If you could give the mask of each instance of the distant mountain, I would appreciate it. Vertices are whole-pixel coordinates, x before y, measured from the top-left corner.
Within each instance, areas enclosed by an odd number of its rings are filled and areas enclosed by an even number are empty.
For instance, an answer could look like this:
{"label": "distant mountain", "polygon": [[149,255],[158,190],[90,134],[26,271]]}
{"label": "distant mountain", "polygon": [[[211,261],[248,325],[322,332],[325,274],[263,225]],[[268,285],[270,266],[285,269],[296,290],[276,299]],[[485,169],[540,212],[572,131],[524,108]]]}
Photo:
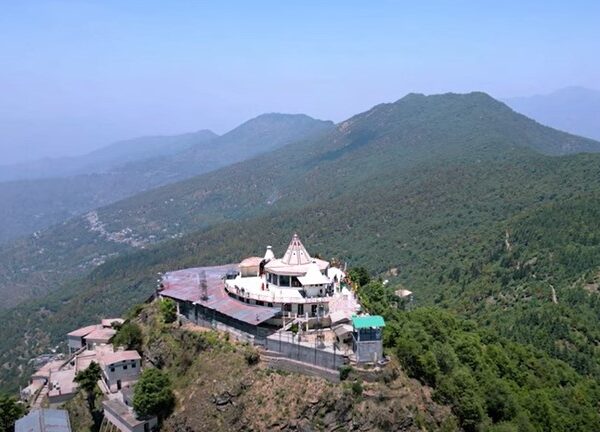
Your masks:
{"label": "distant mountain", "polygon": [[[7,304],[21,304],[0,313],[0,365],[0,386],[17,385],[15,377],[27,370],[26,359],[63,340],[65,332],[93,318],[121,313],[155,291],[157,273],[183,267],[233,262],[260,252],[269,243],[279,255],[293,231],[299,232],[311,253],[357,266],[365,266],[376,276],[374,284],[357,290],[370,312],[386,315],[386,349],[412,376],[433,387],[433,395],[451,406],[465,430],[595,430],[598,423],[600,360],[598,315],[600,311],[600,228],[598,223],[600,188],[600,154],[569,154],[584,149],[597,149],[600,143],[543,126],[482,93],[426,96],[411,94],[394,103],[378,105],[319,134],[202,175],[145,192],[91,212],[0,248],[0,294]],[[416,310],[410,313],[398,312],[392,292],[401,285],[414,292]],[[468,319],[458,322],[439,307]]]}
{"label": "distant mountain", "polygon": [[600,91],[577,87],[568,87],[549,94],[524,97],[506,98],[505,102],[516,111],[528,116],[543,124],[554,128],[590,138],[600,140]]}
{"label": "distant mountain", "polygon": [[53,159],[49,158],[36,161],[12,165],[0,166],[0,182],[18,180],[46,178],[68,177],[76,175],[99,173],[105,172],[129,162],[176,154],[189,148],[217,137],[211,130],[202,130],[197,132],[170,136],[151,136],[119,141],[81,156],[70,157]]}
{"label": "distant mountain", "polygon": [[[220,137],[208,131],[169,137],[141,138],[117,143],[78,159],[70,166],[71,172],[84,172],[84,174],[61,177],[70,171],[64,167],[50,178],[14,181],[0,183],[0,194],[5,210],[0,217],[0,243],[25,235],[63,221],[89,210],[106,205],[137,193],[219,168],[327,130],[334,126],[331,122],[316,120],[304,115],[265,114],[247,122]],[[37,171],[37,175],[46,171]]]}
{"label": "distant mountain", "polygon": [[[482,92],[464,95],[451,94],[432,96],[411,94],[395,103],[379,105],[320,133],[248,160],[230,165],[222,169],[142,193],[59,225],[0,249],[0,293],[5,291],[6,306],[57,286],[48,280],[63,280],[123,252],[150,246],[163,240],[181,237],[192,231],[211,227],[223,222],[244,220],[265,215],[273,211],[288,211],[319,203],[325,206],[355,196],[347,205],[358,207],[372,199],[369,188],[385,197],[400,184],[421,184],[426,191],[429,179],[423,176],[427,171],[435,180],[453,168],[469,178],[480,171],[486,162],[510,172],[535,155],[536,163],[545,164],[547,160],[533,150],[555,155],[590,148],[600,148],[600,143],[577,137],[545,127],[517,113]],[[256,133],[253,147],[248,140],[243,148],[253,150],[264,141],[261,123],[251,122],[239,127]],[[162,174],[175,173],[189,165],[171,159],[155,166]],[[232,162],[233,146],[224,144],[222,154],[228,162]],[[227,134],[210,142],[211,146],[230,140]],[[416,200],[427,194],[414,190]],[[546,179],[548,186],[556,180]],[[518,178],[530,174],[520,172]]]}

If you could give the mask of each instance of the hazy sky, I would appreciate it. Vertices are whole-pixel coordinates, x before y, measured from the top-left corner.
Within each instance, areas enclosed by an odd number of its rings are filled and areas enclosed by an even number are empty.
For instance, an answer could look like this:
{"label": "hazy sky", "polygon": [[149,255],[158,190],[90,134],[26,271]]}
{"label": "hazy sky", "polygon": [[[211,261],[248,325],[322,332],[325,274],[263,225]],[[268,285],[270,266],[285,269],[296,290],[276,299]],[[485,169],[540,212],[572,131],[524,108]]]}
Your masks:
{"label": "hazy sky", "polygon": [[220,133],[262,112],[302,112],[318,118],[338,121],[378,103],[393,101],[410,92],[429,93],[482,90],[499,97],[544,93],[570,85],[598,88],[600,79],[600,1],[389,1],[289,2],[167,1],[0,1],[0,164],[32,158],[82,153],[118,139],[151,134],[170,134],[208,128]]}

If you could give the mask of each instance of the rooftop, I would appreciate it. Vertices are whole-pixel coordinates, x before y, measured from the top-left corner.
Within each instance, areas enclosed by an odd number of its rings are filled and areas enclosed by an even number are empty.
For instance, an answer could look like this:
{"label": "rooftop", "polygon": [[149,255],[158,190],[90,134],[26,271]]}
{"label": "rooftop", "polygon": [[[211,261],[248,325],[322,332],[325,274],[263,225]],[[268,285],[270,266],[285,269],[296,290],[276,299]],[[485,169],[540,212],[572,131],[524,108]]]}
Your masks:
{"label": "rooftop", "polygon": [[265,265],[265,269],[269,271],[277,274],[299,276],[303,276],[308,272],[311,267],[311,263],[315,262],[320,270],[323,271],[329,267],[329,262],[319,259],[311,257],[297,234],[294,234],[283,257],[279,259],[272,259]]}
{"label": "rooftop", "polygon": [[144,423],[144,420],[137,419],[136,417],[132,409],[131,409],[121,400],[116,398],[103,401],[102,403],[104,407],[108,412],[133,429],[138,425]]}
{"label": "rooftop", "polygon": [[352,316],[352,322],[354,329],[360,329],[378,327],[385,327],[385,323],[383,317],[378,315],[367,315],[363,316]]}
{"label": "rooftop", "polygon": [[400,289],[395,291],[395,295],[398,297],[403,298],[411,296],[413,293],[414,292],[404,289]]}
{"label": "rooftop", "polygon": [[85,337],[86,335],[101,327],[98,325],[90,325],[75,330],[67,334],[67,336],[80,337]]}
{"label": "rooftop", "polygon": [[109,328],[98,328],[93,331],[85,336],[86,340],[90,341],[97,341],[106,343],[116,334],[116,330]]}
{"label": "rooftop", "polygon": [[74,382],[75,376],[75,370],[74,368],[68,369],[56,371],[51,372],[49,380],[53,388],[48,392],[49,397],[75,393],[77,390],[78,385]]}
{"label": "rooftop", "polygon": [[71,432],[71,428],[68,413],[66,410],[50,409],[38,409],[33,411],[15,422],[15,432]]}
{"label": "rooftop", "polygon": [[64,362],[63,360],[54,360],[47,363],[35,372],[32,376],[32,378],[42,377],[44,378],[48,378],[51,372],[51,371],[55,371],[60,369],[60,368]]}
{"label": "rooftop", "polygon": [[100,363],[105,365],[109,365],[124,361],[130,361],[141,360],[141,356],[137,351],[133,350],[129,350],[125,351],[118,351],[110,353],[105,353],[99,356]]}
{"label": "rooftop", "polygon": [[[186,269],[167,273],[162,280],[165,289],[161,291],[161,295],[178,300],[182,300],[198,304],[221,313],[242,322],[254,325],[259,324],[276,316],[280,313],[280,309],[247,304],[232,298],[224,291],[223,277],[230,271],[236,271],[237,264]],[[200,283],[202,277],[206,278],[207,291],[204,299]]]}

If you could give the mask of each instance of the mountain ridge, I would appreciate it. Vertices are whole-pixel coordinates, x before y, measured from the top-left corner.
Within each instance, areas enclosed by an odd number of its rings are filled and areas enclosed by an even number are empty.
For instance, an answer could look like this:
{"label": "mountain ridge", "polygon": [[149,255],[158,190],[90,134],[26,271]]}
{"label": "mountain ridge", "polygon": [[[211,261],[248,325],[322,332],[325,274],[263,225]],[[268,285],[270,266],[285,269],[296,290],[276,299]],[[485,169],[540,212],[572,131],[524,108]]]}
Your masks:
{"label": "mountain ridge", "polygon": [[[546,148],[552,153],[562,151],[563,139],[586,146],[593,142],[544,127],[518,114],[486,95],[478,93],[472,95],[450,95],[409,98],[393,104],[379,105],[364,113],[354,116],[317,136],[273,150],[268,157],[259,157],[234,164],[216,171],[146,192],[95,211],[93,215],[107,233],[113,233],[114,238],[122,238],[123,233],[145,247],[165,239],[174,238],[227,221],[246,220],[276,211],[297,209],[309,204],[331,200],[362,184],[376,184],[378,188],[396,184],[393,178],[419,172],[420,167],[447,169],[447,163],[478,166],[483,160],[510,165],[520,159],[534,157],[535,149]],[[74,269],[88,269],[96,263],[130,249],[127,243],[114,241],[94,230],[86,217],[80,217],[0,250],[1,262],[8,262],[0,276],[6,290],[25,286],[32,293],[46,290],[36,278],[46,275],[40,280],[60,280],[54,269],[63,268],[65,278],[73,274]],[[27,256],[35,257],[35,272],[25,272],[19,269],[32,269]]]}
{"label": "mountain ridge", "polygon": [[506,103],[514,109],[548,126],[593,139],[600,140],[600,91],[576,86],[570,86],[550,93],[504,99]]}
{"label": "mountain ridge", "polygon": [[[99,172],[61,178],[23,180],[0,183],[0,196],[8,210],[0,221],[0,242],[28,234],[94,209],[133,195],[137,193],[208,171],[245,159],[305,137],[324,131],[332,126],[331,122],[313,119],[305,115],[271,114],[251,119],[226,134],[217,137],[208,132],[203,132],[157,139],[162,146],[171,143],[182,150],[157,157],[157,151],[148,153],[145,159],[132,160],[120,159],[121,164],[106,170],[96,167]],[[115,154],[110,146],[102,150],[103,154]],[[148,140],[135,141],[138,147]]]}

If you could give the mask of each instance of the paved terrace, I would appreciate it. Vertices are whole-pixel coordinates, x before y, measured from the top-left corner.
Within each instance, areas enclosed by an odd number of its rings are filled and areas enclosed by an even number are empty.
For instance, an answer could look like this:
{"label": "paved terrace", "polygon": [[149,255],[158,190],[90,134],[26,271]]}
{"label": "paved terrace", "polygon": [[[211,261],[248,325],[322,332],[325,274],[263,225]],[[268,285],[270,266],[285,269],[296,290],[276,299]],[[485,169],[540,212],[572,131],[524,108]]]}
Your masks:
{"label": "paved terrace", "polygon": [[[213,310],[244,323],[252,325],[257,325],[277,316],[281,313],[280,309],[261,306],[251,305],[232,298],[225,292],[223,279],[227,272],[239,270],[237,263],[220,266],[192,268],[170,272],[165,274],[162,281],[164,288],[159,294],[176,300],[185,301],[200,305],[208,309]],[[207,298],[202,298],[201,280],[204,274],[206,278],[207,286]]]}

